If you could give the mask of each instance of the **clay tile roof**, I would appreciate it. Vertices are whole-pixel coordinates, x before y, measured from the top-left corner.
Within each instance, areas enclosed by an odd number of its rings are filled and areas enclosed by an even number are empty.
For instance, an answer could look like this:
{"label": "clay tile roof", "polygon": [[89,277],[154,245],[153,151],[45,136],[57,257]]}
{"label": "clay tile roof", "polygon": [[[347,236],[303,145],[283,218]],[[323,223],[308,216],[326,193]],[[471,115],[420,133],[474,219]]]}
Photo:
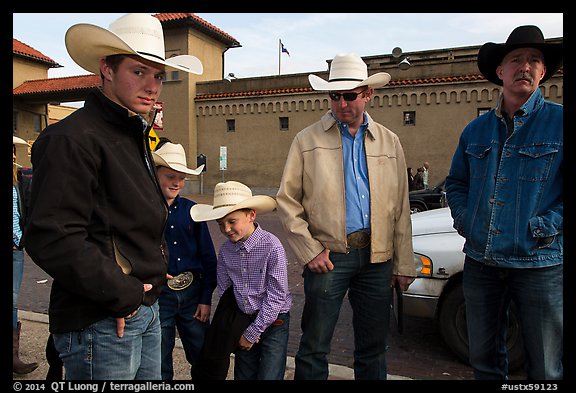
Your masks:
{"label": "clay tile roof", "polygon": [[417,79],[395,80],[392,81],[387,85],[394,86],[412,85],[425,84],[450,83],[467,81],[482,80],[486,79],[480,74],[476,74],[472,75],[455,76],[445,77],[440,77]]}
{"label": "clay tile roof", "polygon": [[[195,97],[196,100],[209,99],[214,99],[228,97],[262,96],[276,94],[285,94],[310,92],[314,90],[309,87],[305,87],[301,88],[289,88],[285,89],[263,90],[250,91],[227,93],[200,94]],[[417,79],[394,80],[389,82],[388,86],[420,85],[425,84],[452,83],[466,81],[482,80],[486,79],[480,74],[468,75],[449,77],[440,77]],[[562,73],[562,69],[558,72]]]}
{"label": "clay tile roof", "polygon": [[71,76],[71,77],[43,79],[27,81],[13,90],[13,96],[21,95],[43,93],[51,93],[86,89],[99,87],[101,83],[101,79],[99,75],[93,75]]}
{"label": "clay tile roof", "polygon": [[63,67],[54,61],[54,60],[28,45],[14,38],[13,39],[13,55],[21,56],[30,59],[47,64],[52,68]]}
{"label": "clay tile roof", "polygon": [[225,43],[231,47],[238,47],[242,45],[233,37],[227,33],[204,20],[193,13],[158,13],[153,15],[159,19],[162,24],[167,27],[174,26],[191,26],[196,28],[204,33],[217,39],[220,41]]}
{"label": "clay tile roof", "polygon": [[309,92],[314,90],[310,87],[305,88],[288,88],[284,89],[264,90],[251,91],[228,93],[202,94],[196,96],[195,99],[199,100],[204,99],[209,99],[229,97],[237,97],[258,96],[262,96],[276,94],[288,94],[300,92]]}

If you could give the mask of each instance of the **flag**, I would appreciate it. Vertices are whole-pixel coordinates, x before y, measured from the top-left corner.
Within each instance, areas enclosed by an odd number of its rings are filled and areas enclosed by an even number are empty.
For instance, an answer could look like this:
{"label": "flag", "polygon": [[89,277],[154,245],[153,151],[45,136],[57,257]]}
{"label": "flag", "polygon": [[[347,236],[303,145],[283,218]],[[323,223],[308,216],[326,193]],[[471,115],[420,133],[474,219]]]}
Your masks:
{"label": "flag", "polygon": [[281,52],[288,54],[288,56],[290,56],[289,52],[284,46],[282,42],[280,41],[281,48]]}

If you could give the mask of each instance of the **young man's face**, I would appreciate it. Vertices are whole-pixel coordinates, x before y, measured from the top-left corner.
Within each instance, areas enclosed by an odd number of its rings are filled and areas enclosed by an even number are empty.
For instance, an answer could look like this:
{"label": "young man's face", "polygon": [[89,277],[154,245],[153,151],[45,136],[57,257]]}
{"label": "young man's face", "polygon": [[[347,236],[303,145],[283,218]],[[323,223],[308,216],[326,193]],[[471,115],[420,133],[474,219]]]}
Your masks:
{"label": "young man's face", "polygon": [[162,166],[157,166],[157,174],[161,190],[167,202],[174,200],[184,186],[185,182],[186,174],[181,172],[176,171],[170,168]]}
{"label": "young man's face", "polygon": [[162,82],[165,78],[165,72],[160,65],[150,62],[138,57],[125,56],[123,60],[119,63],[116,70],[109,66],[103,58],[101,61],[101,71],[104,76],[104,80],[103,90],[108,98],[138,114],[145,114],[151,111],[159,96],[162,89]]}
{"label": "young man's face", "polygon": [[247,240],[249,236],[253,233],[255,228],[254,221],[257,213],[252,209],[244,209],[232,212],[220,219],[216,220],[219,226],[221,233],[234,243],[243,240],[241,241]]}

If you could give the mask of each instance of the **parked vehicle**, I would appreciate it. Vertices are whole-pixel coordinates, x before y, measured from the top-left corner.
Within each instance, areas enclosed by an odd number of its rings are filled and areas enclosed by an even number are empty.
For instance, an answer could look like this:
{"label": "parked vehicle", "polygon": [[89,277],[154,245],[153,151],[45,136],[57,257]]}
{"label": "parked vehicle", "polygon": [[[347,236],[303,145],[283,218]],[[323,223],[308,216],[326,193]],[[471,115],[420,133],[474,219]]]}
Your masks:
{"label": "parked vehicle", "polygon": [[[468,342],[464,299],[462,287],[462,274],[465,256],[462,251],[464,240],[455,230],[449,208],[446,207],[411,215],[412,219],[414,258],[418,276],[408,289],[403,295],[403,309],[405,315],[434,319],[438,324],[440,333],[444,341],[460,360],[468,364]],[[520,329],[513,304],[509,314],[509,322],[507,342],[510,372],[523,366],[524,356]]]}
{"label": "parked vehicle", "polygon": [[409,192],[409,197],[411,213],[416,213],[448,206],[447,205],[445,195],[445,179],[444,179],[434,187],[424,190],[415,190]]}

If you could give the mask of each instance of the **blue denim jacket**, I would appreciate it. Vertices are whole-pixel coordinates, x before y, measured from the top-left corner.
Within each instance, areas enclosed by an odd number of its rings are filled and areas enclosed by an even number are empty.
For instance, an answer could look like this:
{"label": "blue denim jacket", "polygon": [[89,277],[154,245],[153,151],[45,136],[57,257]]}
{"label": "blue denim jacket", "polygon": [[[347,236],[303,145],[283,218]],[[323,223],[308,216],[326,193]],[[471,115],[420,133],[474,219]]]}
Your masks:
{"label": "blue denim jacket", "polygon": [[464,130],[460,138],[446,183],[447,197],[456,230],[465,238],[464,253],[477,261],[502,267],[517,268],[531,268],[563,264],[563,105],[545,101],[539,89],[534,92],[513,118],[513,132],[506,140],[506,126],[501,109],[501,102],[496,108],[472,121]]}

